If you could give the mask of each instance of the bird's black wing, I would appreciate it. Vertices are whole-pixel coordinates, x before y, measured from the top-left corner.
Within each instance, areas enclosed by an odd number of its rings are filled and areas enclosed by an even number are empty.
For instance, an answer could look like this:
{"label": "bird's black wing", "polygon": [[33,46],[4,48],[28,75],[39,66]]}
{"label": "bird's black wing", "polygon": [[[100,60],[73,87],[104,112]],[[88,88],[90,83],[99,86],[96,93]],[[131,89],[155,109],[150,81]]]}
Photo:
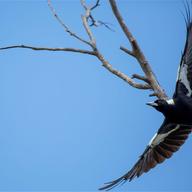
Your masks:
{"label": "bird's black wing", "polygon": [[192,127],[173,124],[167,123],[165,120],[164,122],[157,133],[151,140],[149,144],[142,155],[140,157],[136,164],[135,164],[131,170],[121,177],[113,181],[106,183],[105,186],[100,188],[100,190],[109,190],[121,183],[126,181],[130,181],[134,179],[135,177],[139,177],[144,173],[148,172],[148,171],[156,166],[156,165],[161,163],[172,156],[174,152],[176,152],[185,141],[188,137],[192,130]]}
{"label": "bird's black wing", "polygon": [[[174,97],[177,97],[179,91],[181,91],[186,95],[189,97],[192,97],[192,22],[190,14],[190,10],[186,8],[187,15],[186,20],[186,22],[187,32],[185,45],[180,64],[178,71],[177,79],[176,88],[174,95]],[[184,86],[180,86],[178,85],[180,84],[184,85],[185,88],[183,89],[179,89]]]}

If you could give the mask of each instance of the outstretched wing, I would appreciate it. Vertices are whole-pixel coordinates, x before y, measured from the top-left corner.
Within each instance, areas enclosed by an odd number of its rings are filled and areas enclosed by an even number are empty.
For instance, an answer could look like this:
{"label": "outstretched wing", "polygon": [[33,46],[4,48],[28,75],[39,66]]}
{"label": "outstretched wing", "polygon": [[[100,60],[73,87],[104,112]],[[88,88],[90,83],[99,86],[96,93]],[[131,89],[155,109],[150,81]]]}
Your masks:
{"label": "outstretched wing", "polygon": [[185,141],[188,137],[192,130],[192,128],[188,126],[182,126],[174,124],[170,124],[165,121],[164,122],[158,132],[152,139],[142,155],[140,157],[136,164],[135,164],[131,170],[121,177],[113,181],[106,183],[105,186],[100,188],[100,190],[109,190],[121,183],[126,181],[130,181],[134,179],[135,177],[139,177],[144,173],[148,172],[148,171],[156,166],[156,165],[161,163],[172,156],[174,152],[176,152]]}
{"label": "outstretched wing", "polygon": [[192,97],[192,22],[190,14],[190,10],[188,10],[187,13],[187,17],[186,22],[187,32],[185,45],[180,64],[178,71],[177,79],[176,88],[174,95],[174,97],[177,97],[177,95],[180,88],[178,85],[181,83],[185,86],[185,89],[179,91],[183,91],[183,93],[189,97]]}

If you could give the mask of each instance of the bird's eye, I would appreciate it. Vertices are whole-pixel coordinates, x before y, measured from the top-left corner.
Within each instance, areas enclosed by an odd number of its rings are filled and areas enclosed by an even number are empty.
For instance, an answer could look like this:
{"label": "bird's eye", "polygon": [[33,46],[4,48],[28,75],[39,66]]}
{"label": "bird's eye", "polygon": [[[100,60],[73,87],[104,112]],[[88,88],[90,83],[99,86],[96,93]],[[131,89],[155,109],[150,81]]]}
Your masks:
{"label": "bird's eye", "polygon": [[155,103],[160,104],[160,101],[158,100],[156,100]]}

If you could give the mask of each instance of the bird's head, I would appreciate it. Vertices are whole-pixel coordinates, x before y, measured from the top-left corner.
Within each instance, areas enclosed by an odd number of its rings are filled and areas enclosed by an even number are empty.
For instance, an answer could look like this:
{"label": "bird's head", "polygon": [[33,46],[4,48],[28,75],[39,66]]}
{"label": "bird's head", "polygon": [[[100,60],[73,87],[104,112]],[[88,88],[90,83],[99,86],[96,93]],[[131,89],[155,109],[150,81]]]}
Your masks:
{"label": "bird's head", "polygon": [[154,107],[155,109],[163,113],[164,114],[172,108],[175,104],[173,99],[168,100],[158,99],[156,101],[147,103],[147,105]]}

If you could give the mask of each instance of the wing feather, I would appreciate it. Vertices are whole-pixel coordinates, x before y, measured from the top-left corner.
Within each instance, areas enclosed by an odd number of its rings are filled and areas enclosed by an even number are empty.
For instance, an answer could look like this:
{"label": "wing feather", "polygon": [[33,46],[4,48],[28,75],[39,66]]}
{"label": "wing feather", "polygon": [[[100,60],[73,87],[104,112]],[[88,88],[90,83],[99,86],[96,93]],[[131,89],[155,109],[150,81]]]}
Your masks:
{"label": "wing feather", "polygon": [[[185,93],[188,97],[192,97],[192,22],[190,18],[189,17],[186,21],[187,28],[187,32],[185,45],[180,64],[178,71],[177,81],[176,85],[176,89],[174,95],[174,97],[176,97],[180,88],[178,85],[180,83],[182,83],[185,87],[187,91]],[[184,90],[182,91],[184,92]]]}
{"label": "wing feather", "polygon": [[[162,130],[163,133],[159,132],[156,135],[147,147],[144,152],[136,163],[131,170],[121,177],[113,181],[106,184],[105,186],[100,188],[100,190],[109,190],[118,185],[119,183],[132,180],[136,177],[140,177],[142,174],[147,172],[151,169],[155,167],[156,165],[161,163],[172,156],[174,152],[178,151],[181,146],[185,141],[188,137],[192,130],[192,127],[181,125],[180,126],[173,124],[167,124],[163,123],[163,129],[162,127],[158,130]],[[168,130],[168,134],[165,134],[165,126],[167,126]],[[157,142],[157,139],[158,135],[160,139],[160,142]],[[162,140],[162,136],[159,136],[160,134],[161,134],[165,137]],[[171,131],[171,127],[172,129],[174,131]]]}

